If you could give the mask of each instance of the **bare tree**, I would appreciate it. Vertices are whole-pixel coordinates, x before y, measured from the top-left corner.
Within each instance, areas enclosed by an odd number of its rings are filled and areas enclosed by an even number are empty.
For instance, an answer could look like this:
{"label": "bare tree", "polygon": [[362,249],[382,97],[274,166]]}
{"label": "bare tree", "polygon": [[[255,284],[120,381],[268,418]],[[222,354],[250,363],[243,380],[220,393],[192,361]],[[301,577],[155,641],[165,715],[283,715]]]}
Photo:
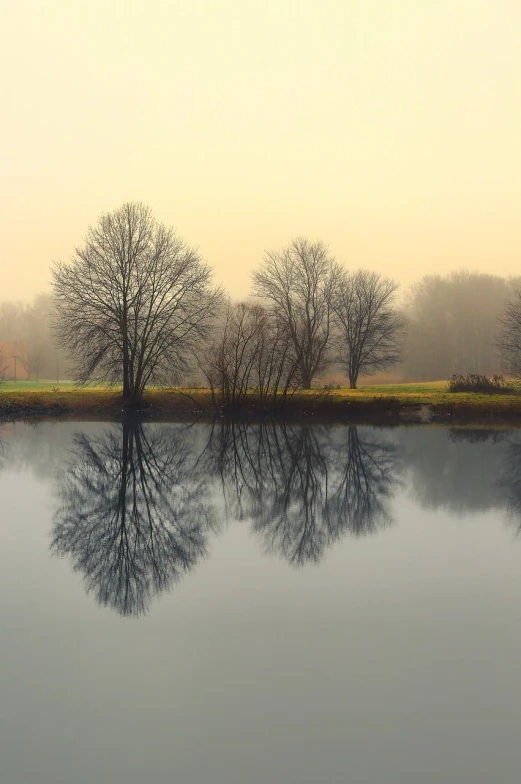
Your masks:
{"label": "bare tree", "polygon": [[5,359],[3,355],[3,351],[0,345],[0,385],[4,383],[7,379],[8,364]]}
{"label": "bare tree", "polygon": [[229,302],[226,308],[222,325],[203,358],[201,367],[209,384],[214,402],[219,402],[230,408],[236,408],[244,399],[250,390],[260,349],[260,337],[265,328],[266,313],[263,308],[240,303],[236,304]]}
{"label": "bare tree", "polygon": [[221,296],[220,290],[210,288],[211,268],[175,234],[174,230],[156,222],[148,208],[139,203],[127,203],[115,211],[101,216],[96,226],[89,228],[84,246],[77,249],[70,264],[57,262],[52,273],[56,311],[55,330],[59,343],[68,350],[75,363],[77,381],[84,384],[95,374],[109,383],[123,383],[123,398],[130,403],[139,402],[148,383],[170,383],[187,368],[189,359],[208,330]]}
{"label": "bare tree", "polygon": [[289,390],[297,387],[296,364],[288,331],[280,320],[260,305],[228,302],[222,324],[199,364],[209,384],[214,404],[220,404],[231,409],[238,408],[248,395],[256,394],[261,403],[274,402],[279,396],[285,399]]}
{"label": "bare tree", "polygon": [[286,322],[276,314],[268,313],[264,323],[264,329],[260,332],[259,349],[255,370],[256,376],[256,391],[262,404],[281,402],[285,402],[289,394],[293,394],[301,384],[301,376],[298,370],[298,357],[294,350],[290,331]]}
{"label": "bare tree", "polygon": [[360,270],[352,273],[345,272],[340,276],[333,300],[333,306],[339,333],[340,359],[348,375],[351,389],[356,389],[359,374],[370,374],[390,367],[400,360],[402,342],[407,321],[393,303],[398,284],[391,280],[376,273]]}
{"label": "bare tree", "polygon": [[272,310],[285,324],[291,338],[303,388],[309,390],[314,377],[324,371],[328,361],[327,349],[330,337],[333,293],[339,273],[339,268],[322,242],[311,242],[304,238],[297,238],[280,251],[267,252],[261,265],[253,274],[253,286],[255,294],[267,300]]}
{"label": "bare tree", "polygon": [[514,299],[507,303],[504,314],[498,319],[501,325],[497,343],[505,369],[513,376],[519,378],[521,377],[521,285],[516,290]]}

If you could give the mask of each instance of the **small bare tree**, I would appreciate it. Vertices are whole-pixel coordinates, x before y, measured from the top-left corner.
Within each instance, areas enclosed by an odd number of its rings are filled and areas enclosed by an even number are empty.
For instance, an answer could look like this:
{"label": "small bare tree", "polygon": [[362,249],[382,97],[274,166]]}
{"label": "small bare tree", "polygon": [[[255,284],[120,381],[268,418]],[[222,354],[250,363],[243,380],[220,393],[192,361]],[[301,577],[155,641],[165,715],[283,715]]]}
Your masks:
{"label": "small bare tree", "polygon": [[267,252],[261,265],[253,274],[253,285],[254,293],[269,302],[270,309],[286,326],[293,345],[303,388],[310,389],[313,377],[322,374],[329,360],[327,352],[331,332],[332,298],[339,272],[339,268],[322,242],[311,242],[304,238],[298,238],[280,251]]}
{"label": "small bare tree", "polygon": [[286,322],[276,315],[268,313],[264,323],[264,328],[260,334],[259,345],[256,367],[256,390],[260,401],[263,405],[274,404],[278,401],[284,403],[288,396],[296,391],[301,386],[301,377],[299,371],[299,358],[295,352],[289,329]]}
{"label": "small bare tree", "polygon": [[210,345],[201,365],[210,387],[214,404],[217,403],[217,395],[222,403],[229,408],[236,408],[246,396],[251,386],[253,375],[259,352],[259,337],[264,327],[265,312],[262,308],[249,306],[243,303],[235,304],[229,302],[225,310],[223,323],[215,338]]}
{"label": "small bare tree", "polygon": [[0,385],[4,383],[7,379],[7,372],[9,366],[4,357],[2,349],[0,345]]}
{"label": "small bare tree", "polygon": [[360,270],[352,273],[343,272],[338,281],[333,301],[333,306],[338,330],[339,358],[348,375],[351,389],[356,389],[359,374],[369,375],[379,370],[387,369],[400,360],[401,348],[407,320],[395,306],[394,302],[398,284],[391,280],[376,273]]}
{"label": "small bare tree", "polygon": [[297,367],[290,337],[284,325],[263,307],[244,303],[230,303],[226,307],[222,325],[215,338],[210,345],[200,365],[210,387],[214,405],[221,404],[230,409],[237,409],[248,395],[257,394],[261,403],[274,402],[279,397],[285,398],[290,388],[298,385],[296,371]]}
{"label": "small bare tree", "polygon": [[53,282],[56,313],[55,332],[60,345],[67,349],[75,363],[77,381],[84,384],[95,374],[110,384],[123,383],[123,399],[138,404],[148,383],[170,383],[186,370],[189,360],[201,341],[207,334],[221,297],[221,290],[210,288],[211,268],[175,234],[174,230],[156,222],[148,208],[139,203],[128,203],[111,213],[102,215],[96,226],[89,228],[84,246],[77,249],[70,264],[56,263],[53,272]]}
{"label": "small bare tree", "polygon": [[497,341],[497,346],[500,352],[502,364],[508,373],[517,378],[521,378],[521,285],[516,290],[514,299],[508,302],[504,313],[499,319],[500,325],[500,329]]}

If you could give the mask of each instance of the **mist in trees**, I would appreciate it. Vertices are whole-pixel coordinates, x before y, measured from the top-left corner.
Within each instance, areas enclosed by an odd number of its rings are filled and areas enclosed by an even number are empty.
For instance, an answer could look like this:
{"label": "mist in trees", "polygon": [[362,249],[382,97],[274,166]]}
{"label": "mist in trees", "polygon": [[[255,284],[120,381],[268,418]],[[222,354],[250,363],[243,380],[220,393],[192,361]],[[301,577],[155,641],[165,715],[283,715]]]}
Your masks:
{"label": "mist in trees", "polygon": [[207,479],[194,470],[194,453],[190,429],[145,424],[129,421],[113,426],[108,433],[91,437],[84,433],[77,433],[70,459],[59,479],[60,506],[55,516],[51,549],[58,555],[71,558],[75,569],[83,574],[87,591],[93,593],[100,604],[112,607],[122,615],[137,616],[147,611],[152,596],[168,590],[185,573],[192,569],[206,554],[208,533],[215,526]]}
{"label": "mist in trees", "polygon": [[512,299],[507,302],[504,312],[500,316],[500,325],[497,340],[497,347],[501,354],[506,369],[513,377],[521,378],[521,280],[519,284],[513,293]]}
{"label": "mist in trees", "polygon": [[[31,304],[0,302],[0,341],[10,341],[9,351],[32,380],[73,377],[81,383],[94,380],[123,386],[123,398],[130,403],[139,402],[148,384],[166,385],[181,384],[193,379],[210,387],[219,404],[232,410],[253,392],[265,404],[281,401],[299,387],[308,389],[327,373],[345,373],[351,388],[378,371],[394,370],[395,380],[414,381],[448,379],[454,374],[490,374],[504,372],[521,375],[521,279],[461,271],[444,276],[428,275],[404,292],[393,279],[367,270],[352,270],[349,264],[336,262],[323,242],[299,237],[283,248],[266,253],[252,275],[251,299],[242,303],[229,300],[211,282],[212,270],[172,229],[157,222],[148,207],[133,202],[100,217],[68,264],[59,263],[54,266],[54,298],[44,293]],[[13,358],[4,356],[0,368],[11,366]]]}
{"label": "mist in trees", "polygon": [[408,325],[404,349],[404,360],[400,370],[405,380],[431,380],[448,379],[455,373],[470,373],[491,374],[505,370],[501,350],[498,346],[499,319],[517,287],[517,279],[508,279],[493,275],[461,271],[445,276],[427,276],[411,288],[405,304]]}
{"label": "mist in trees", "polygon": [[[40,294],[31,304],[5,301],[0,303],[0,341],[8,341],[14,343],[18,362],[27,374],[28,378],[36,381],[43,378],[52,379],[68,377],[70,373],[70,363],[66,353],[57,347],[52,332],[53,302],[50,294]],[[9,357],[3,356],[3,367],[10,365]]]}
{"label": "mist in trees", "polygon": [[3,350],[0,346],[0,385],[3,384],[7,380],[8,364],[5,359]]}

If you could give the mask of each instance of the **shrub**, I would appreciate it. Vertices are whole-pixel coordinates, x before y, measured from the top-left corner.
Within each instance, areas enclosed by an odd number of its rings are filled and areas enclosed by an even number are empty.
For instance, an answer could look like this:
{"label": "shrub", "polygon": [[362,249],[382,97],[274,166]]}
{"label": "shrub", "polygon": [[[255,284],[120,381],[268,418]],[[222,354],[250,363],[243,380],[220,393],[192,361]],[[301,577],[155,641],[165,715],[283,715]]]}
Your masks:
{"label": "shrub", "polygon": [[512,389],[502,375],[494,375],[490,377],[478,374],[469,374],[465,376],[461,374],[454,374],[448,382],[448,392],[456,393],[457,392],[469,392],[485,394],[494,394],[510,392]]}

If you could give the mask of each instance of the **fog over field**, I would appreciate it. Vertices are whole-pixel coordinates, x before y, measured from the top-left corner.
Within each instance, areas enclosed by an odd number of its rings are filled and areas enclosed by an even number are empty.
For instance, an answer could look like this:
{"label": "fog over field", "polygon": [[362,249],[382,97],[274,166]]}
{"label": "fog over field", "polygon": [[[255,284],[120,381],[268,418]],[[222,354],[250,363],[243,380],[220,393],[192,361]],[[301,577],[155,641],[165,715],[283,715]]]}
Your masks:
{"label": "fog over field", "polygon": [[521,5],[515,0],[459,0],[419,3],[415,0],[307,0],[203,1],[123,0],[70,4],[23,0],[4,9],[0,38],[3,67],[2,146],[0,337],[9,360],[18,355],[27,375],[67,372],[66,351],[56,351],[49,333],[51,266],[56,260],[69,261],[99,217],[133,201],[148,205],[159,222],[172,226],[214,271],[214,279],[236,303],[252,296],[252,274],[267,252],[278,251],[300,236],[323,243],[344,269],[373,272],[399,284],[395,301],[408,321],[400,364],[384,371],[404,380],[445,378],[455,372],[500,373],[503,364],[496,347],[497,320],[516,292],[521,246],[521,63]]}

